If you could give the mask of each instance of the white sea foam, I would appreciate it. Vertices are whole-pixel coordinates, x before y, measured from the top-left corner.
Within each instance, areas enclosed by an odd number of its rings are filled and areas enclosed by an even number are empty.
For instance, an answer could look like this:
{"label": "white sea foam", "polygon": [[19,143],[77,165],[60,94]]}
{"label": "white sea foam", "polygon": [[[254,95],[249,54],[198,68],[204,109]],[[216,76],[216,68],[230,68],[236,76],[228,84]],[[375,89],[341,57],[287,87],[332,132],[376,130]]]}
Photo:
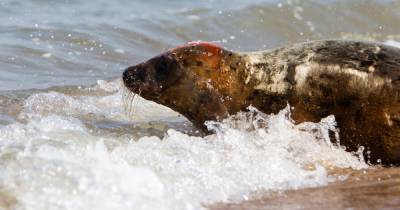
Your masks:
{"label": "white sea foam", "polygon": [[398,41],[392,40],[388,40],[384,42],[384,44],[389,45],[391,46],[400,48],[400,42]]}
{"label": "white sea foam", "polygon": [[200,209],[205,204],[221,201],[238,201],[248,198],[250,193],[259,191],[293,189],[325,185],[336,177],[327,176],[327,166],[358,169],[367,167],[363,161],[329,142],[329,130],[334,131],[335,119],[331,116],[318,123],[305,123],[296,126],[290,119],[290,108],[286,108],[276,115],[266,115],[251,107],[249,112],[239,113],[222,122],[208,122],[207,126],[216,133],[203,137],[190,136],[170,128],[164,137],[145,136],[134,139],[124,132],[117,136],[100,135],[92,130],[85,120],[99,118],[115,122],[138,123],[148,120],[173,120],[178,118],[175,112],[142,99],[136,102],[141,109],[133,118],[126,117],[126,113],[123,108],[122,94],[119,81],[109,82],[100,82],[94,89],[107,91],[106,95],[73,96],[55,92],[33,94],[26,100],[21,115],[21,122],[8,125],[0,128],[0,185],[18,199],[19,209]]}

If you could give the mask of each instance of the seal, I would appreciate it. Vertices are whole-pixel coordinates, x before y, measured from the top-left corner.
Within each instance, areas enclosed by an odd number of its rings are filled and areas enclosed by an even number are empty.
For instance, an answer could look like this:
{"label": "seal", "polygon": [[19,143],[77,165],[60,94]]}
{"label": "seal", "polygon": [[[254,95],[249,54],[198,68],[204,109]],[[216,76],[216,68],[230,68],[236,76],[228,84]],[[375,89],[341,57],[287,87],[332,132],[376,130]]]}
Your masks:
{"label": "seal", "polygon": [[257,52],[234,52],[213,44],[204,42],[196,42],[172,49],[147,61],[126,69],[123,74],[123,82],[129,90],[147,99],[164,105],[182,114],[200,128],[205,129],[204,122],[208,120],[220,120],[239,111],[244,111],[250,104],[266,114],[278,112],[289,104],[293,107],[292,118],[297,123],[308,121],[317,122],[330,115],[335,115],[340,136],[340,144],[346,147],[346,151],[358,151],[360,146],[364,147],[363,155],[371,164],[400,165],[400,49],[377,43],[335,40],[326,40],[297,44],[292,46]]}

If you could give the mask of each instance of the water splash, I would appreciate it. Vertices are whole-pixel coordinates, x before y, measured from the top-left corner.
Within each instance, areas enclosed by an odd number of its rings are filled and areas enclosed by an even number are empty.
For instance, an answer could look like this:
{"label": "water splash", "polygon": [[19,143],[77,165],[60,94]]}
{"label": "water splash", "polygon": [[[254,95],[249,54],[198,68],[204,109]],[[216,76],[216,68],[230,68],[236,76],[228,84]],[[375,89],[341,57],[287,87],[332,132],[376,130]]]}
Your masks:
{"label": "water splash", "polygon": [[[252,193],[321,186],[337,179],[327,174],[330,166],[355,169],[366,168],[366,163],[329,141],[329,133],[336,133],[334,117],[330,116],[317,123],[306,123],[295,125],[290,117],[290,107],[286,108],[276,115],[266,115],[251,107],[248,112],[241,112],[221,122],[208,122],[207,127],[216,133],[203,137],[191,136],[172,129],[168,130],[164,137],[148,136],[133,137],[123,129],[116,135],[108,135],[106,128],[96,133],[89,123],[100,119],[113,122],[115,127],[144,122],[153,118],[168,120],[177,115],[170,110],[140,98],[137,106],[142,108],[137,118],[125,117],[120,83],[114,81],[109,83],[101,81],[96,87],[83,90],[87,95],[77,94],[70,95],[58,92],[38,93],[27,98],[20,115],[23,120],[0,128],[0,185],[18,199],[17,207],[23,209],[200,209],[205,204],[221,201],[239,201],[248,198]],[[100,95],[95,91],[103,91]]]}

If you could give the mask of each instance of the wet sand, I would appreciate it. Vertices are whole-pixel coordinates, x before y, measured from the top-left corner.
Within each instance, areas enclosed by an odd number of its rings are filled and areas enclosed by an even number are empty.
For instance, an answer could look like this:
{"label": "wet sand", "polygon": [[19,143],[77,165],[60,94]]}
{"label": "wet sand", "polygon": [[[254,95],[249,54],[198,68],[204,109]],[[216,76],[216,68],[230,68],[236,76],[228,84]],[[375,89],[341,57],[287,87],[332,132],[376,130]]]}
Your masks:
{"label": "wet sand", "polygon": [[11,208],[15,206],[17,202],[15,198],[11,195],[4,191],[0,188],[0,210],[5,210],[12,209],[14,208]]}
{"label": "wet sand", "polygon": [[234,209],[314,209],[400,209],[400,168],[378,168],[374,169],[355,171],[341,171],[337,172],[344,175],[348,174],[349,176],[346,180],[334,182],[326,186],[314,188],[295,190],[290,190],[278,193],[268,193],[264,196],[239,203],[219,203],[208,206],[211,210]]}

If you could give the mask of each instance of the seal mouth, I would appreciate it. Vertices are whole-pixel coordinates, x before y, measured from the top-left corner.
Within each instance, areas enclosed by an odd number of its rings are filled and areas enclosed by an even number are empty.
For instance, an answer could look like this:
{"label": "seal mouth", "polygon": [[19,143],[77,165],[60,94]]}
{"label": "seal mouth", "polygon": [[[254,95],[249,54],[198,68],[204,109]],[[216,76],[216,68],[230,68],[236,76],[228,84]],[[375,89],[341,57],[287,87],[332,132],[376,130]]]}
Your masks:
{"label": "seal mouth", "polygon": [[145,69],[144,69],[140,66],[143,64],[140,64],[135,66],[129,67],[123,72],[123,80],[125,87],[126,87],[135,94],[141,95],[140,94],[142,85],[143,87],[145,83],[146,74]]}

